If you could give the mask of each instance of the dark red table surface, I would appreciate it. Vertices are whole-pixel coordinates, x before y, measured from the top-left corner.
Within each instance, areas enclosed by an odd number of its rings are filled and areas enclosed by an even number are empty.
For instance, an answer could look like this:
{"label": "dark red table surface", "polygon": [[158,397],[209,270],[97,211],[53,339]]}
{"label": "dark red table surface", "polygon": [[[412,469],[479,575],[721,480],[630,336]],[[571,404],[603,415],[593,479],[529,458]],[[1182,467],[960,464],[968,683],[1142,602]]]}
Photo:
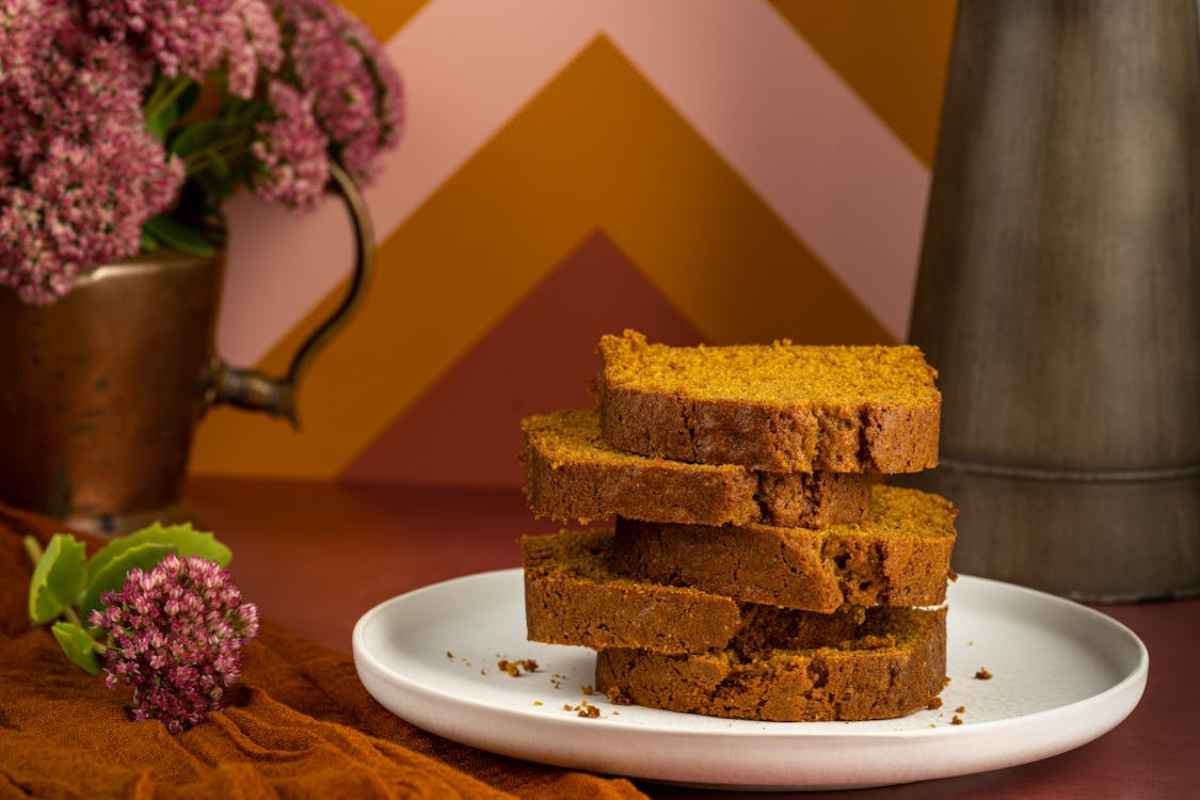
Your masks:
{"label": "dark red table surface", "polygon": [[[361,613],[389,597],[454,576],[519,565],[517,538],[521,533],[555,530],[553,525],[532,520],[516,490],[396,486],[370,486],[203,478],[194,480],[189,487],[189,501],[208,526],[236,551],[232,569],[244,592],[256,601],[262,615],[334,648],[349,652],[352,627]],[[966,777],[850,793],[799,795],[808,798],[918,798],[979,797],[1070,800],[1074,798],[1200,798],[1200,601],[1103,607],[1139,634],[1151,652],[1150,683],[1138,709],[1115,731],[1082,748],[1035,764]],[[735,797],[729,793],[686,790],[642,782],[639,786],[653,797]]]}

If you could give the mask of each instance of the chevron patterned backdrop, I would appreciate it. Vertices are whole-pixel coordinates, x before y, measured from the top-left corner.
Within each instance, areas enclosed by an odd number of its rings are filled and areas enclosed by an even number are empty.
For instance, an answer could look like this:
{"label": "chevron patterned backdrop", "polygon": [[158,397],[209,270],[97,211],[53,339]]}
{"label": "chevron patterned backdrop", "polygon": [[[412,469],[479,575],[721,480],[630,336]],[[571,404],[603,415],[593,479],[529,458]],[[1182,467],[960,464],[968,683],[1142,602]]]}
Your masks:
{"label": "chevron patterned backdrop", "polygon": [[[765,341],[781,337],[813,343],[895,342],[906,330],[954,15],[954,0],[775,0],[589,0],[440,0],[376,3],[354,0],[346,4],[386,42],[407,83],[410,127],[368,198],[380,240],[379,270],[362,311],[312,368],[300,397],[301,435],[276,421],[225,410],[212,413],[200,427],[193,463],[195,472],[300,478],[483,484],[518,484],[518,419],[529,412],[588,403],[595,339],[630,326],[671,343]],[[335,201],[302,220],[240,197],[229,211],[235,227],[218,346],[228,359],[279,372],[298,341],[342,296],[351,246],[345,215]]]}

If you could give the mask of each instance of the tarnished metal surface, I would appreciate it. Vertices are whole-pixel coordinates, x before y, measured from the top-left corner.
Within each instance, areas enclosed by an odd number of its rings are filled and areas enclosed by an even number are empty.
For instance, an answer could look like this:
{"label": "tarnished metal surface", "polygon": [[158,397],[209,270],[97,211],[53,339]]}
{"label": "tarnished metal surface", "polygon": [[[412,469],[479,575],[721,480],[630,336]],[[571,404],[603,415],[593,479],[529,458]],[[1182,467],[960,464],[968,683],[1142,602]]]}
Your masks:
{"label": "tarnished metal surface", "polygon": [[1132,3],[1121,0],[961,0],[910,336],[939,370],[943,392],[942,469],[911,481],[943,492],[963,506],[955,565],[961,571],[1011,580],[1085,599],[1117,600],[1184,595],[1200,589],[1200,93],[1200,54],[1196,4],[1190,0]]}
{"label": "tarnished metal surface", "polygon": [[342,304],[300,347],[286,375],[276,378],[225,364],[214,352],[214,335],[224,266],[222,257],[203,259],[172,253],[159,253],[100,268],[81,280],[67,297],[44,308],[22,304],[10,290],[0,292],[0,497],[5,503],[49,514],[96,531],[121,531],[153,519],[186,517],[179,504],[195,424],[210,405],[222,403],[283,417],[298,425],[295,396],[306,365],[352,313],[366,287],[372,261],[373,235],[365,204],[349,178],[336,169],[334,186],[347,204],[356,232],[356,261],[350,290]]}

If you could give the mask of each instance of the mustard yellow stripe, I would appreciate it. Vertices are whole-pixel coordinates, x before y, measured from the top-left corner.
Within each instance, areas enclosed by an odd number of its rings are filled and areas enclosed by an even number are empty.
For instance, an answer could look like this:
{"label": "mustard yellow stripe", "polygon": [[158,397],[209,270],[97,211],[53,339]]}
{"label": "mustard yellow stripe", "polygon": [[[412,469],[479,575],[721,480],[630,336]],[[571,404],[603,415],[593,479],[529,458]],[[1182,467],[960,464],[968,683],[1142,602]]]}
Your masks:
{"label": "mustard yellow stripe", "polygon": [[429,1],[427,0],[338,0],[339,4],[358,18],[369,27],[376,38],[384,43]]}
{"label": "mustard yellow stripe", "polygon": [[956,9],[956,0],[841,0],[837,2],[814,2],[810,0],[771,0],[772,4],[865,101],[924,164],[932,165]]}
{"label": "mustard yellow stripe", "polygon": [[[800,341],[889,341],[880,325],[736,174],[603,37],[585,50],[380,247],[378,276],[359,315],[317,361],[299,398],[304,435],[295,435],[283,424],[224,410],[212,414],[201,429],[194,460],[197,471],[305,477],[335,477],[401,414],[433,381],[480,340],[576,243],[601,226],[706,338],[716,342],[755,341],[787,336]],[[303,334],[337,299],[334,293],[267,356],[262,366],[278,372]]]}

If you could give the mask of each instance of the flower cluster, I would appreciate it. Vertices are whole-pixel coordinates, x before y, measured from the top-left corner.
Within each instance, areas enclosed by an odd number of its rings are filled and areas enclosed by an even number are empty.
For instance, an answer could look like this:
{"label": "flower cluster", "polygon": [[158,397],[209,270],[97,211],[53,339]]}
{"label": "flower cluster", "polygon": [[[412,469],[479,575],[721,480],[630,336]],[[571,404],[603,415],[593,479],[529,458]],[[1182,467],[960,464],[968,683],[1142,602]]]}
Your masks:
{"label": "flower cluster", "polygon": [[109,592],[101,599],[105,608],[92,612],[88,622],[109,636],[104,661],[108,688],[124,683],[134,687],[133,713],[135,719],[160,719],[173,734],[202,721],[209,712],[222,708],[225,689],[237,680],[241,667],[241,651],[245,642],[258,634],[257,608],[241,601],[240,591],[232,584],[227,573],[212,561],[170,555],[148,572],[131,569],[120,592]]}
{"label": "flower cluster", "polygon": [[394,146],[401,136],[404,120],[403,90],[400,78],[379,45],[361,23],[328,0],[282,0],[280,5],[285,27],[292,35],[289,56],[300,88],[315,97],[314,109],[317,120],[329,138],[339,161],[354,178],[364,181],[373,177],[380,153]]}
{"label": "flower cluster", "polygon": [[225,55],[228,65],[228,86],[231,93],[238,97],[247,98],[252,96],[260,73],[270,73],[279,69],[283,60],[280,31],[275,21],[272,10],[266,0],[236,0],[221,18],[224,45],[227,49]]}
{"label": "flower cluster", "polygon": [[61,27],[67,16],[67,6],[65,2],[34,0],[0,0],[0,86],[27,92],[34,86],[38,73],[39,57],[53,42],[57,29]]}
{"label": "flower cluster", "polygon": [[[367,29],[329,0],[0,0],[0,284],[15,288],[26,302],[48,303],[68,292],[77,277],[97,265],[135,255],[144,241],[175,247],[179,242],[144,224],[159,213],[196,223],[240,185],[250,185],[265,199],[299,209],[310,209],[325,190],[333,161],[359,181],[367,181],[379,170],[379,155],[399,142],[404,119],[401,79]],[[196,121],[187,116],[196,104],[198,86],[215,69],[220,75],[216,118]],[[185,180],[193,188],[177,206]]]}
{"label": "flower cluster", "polygon": [[271,81],[266,94],[272,120],[257,126],[258,138],[251,147],[260,174],[252,181],[259,196],[302,210],[312,208],[324,190],[330,157],[338,161],[356,181],[368,182],[377,172],[380,153],[397,145],[402,132],[404,113],[402,81],[378,43],[361,24],[329,0],[276,0],[277,14],[282,23],[286,67]]}
{"label": "flower cluster", "polygon": [[227,62],[230,92],[246,99],[253,94],[259,70],[277,70],[283,58],[278,28],[267,0],[85,0],[88,23],[111,39],[128,42],[157,65],[162,74],[169,78],[183,75],[201,81],[208,72]]}
{"label": "flower cluster", "polygon": [[270,87],[269,96],[275,119],[258,125],[258,139],[252,144],[252,153],[261,166],[253,181],[257,193],[269,201],[281,203],[297,209],[308,209],[315,205],[329,178],[329,163],[327,155],[327,140],[313,117],[313,96],[303,95],[290,85],[275,81]]}
{"label": "flower cluster", "polygon": [[141,94],[151,74],[127,46],[92,36],[65,0],[5,0],[0,19],[0,53],[4,61],[0,77],[0,284],[12,285],[26,302],[47,303],[66,293],[75,277],[90,266],[135,254],[139,250],[142,223],[172,203],[184,178],[182,163],[168,158],[161,144],[147,132],[142,120]]}
{"label": "flower cluster", "polygon": [[229,10],[232,0],[85,0],[88,23],[111,39],[128,42],[155,62],[166,77],[187,76],[200,80],[207,71],[215,67],[222,53],[222,19]]}

